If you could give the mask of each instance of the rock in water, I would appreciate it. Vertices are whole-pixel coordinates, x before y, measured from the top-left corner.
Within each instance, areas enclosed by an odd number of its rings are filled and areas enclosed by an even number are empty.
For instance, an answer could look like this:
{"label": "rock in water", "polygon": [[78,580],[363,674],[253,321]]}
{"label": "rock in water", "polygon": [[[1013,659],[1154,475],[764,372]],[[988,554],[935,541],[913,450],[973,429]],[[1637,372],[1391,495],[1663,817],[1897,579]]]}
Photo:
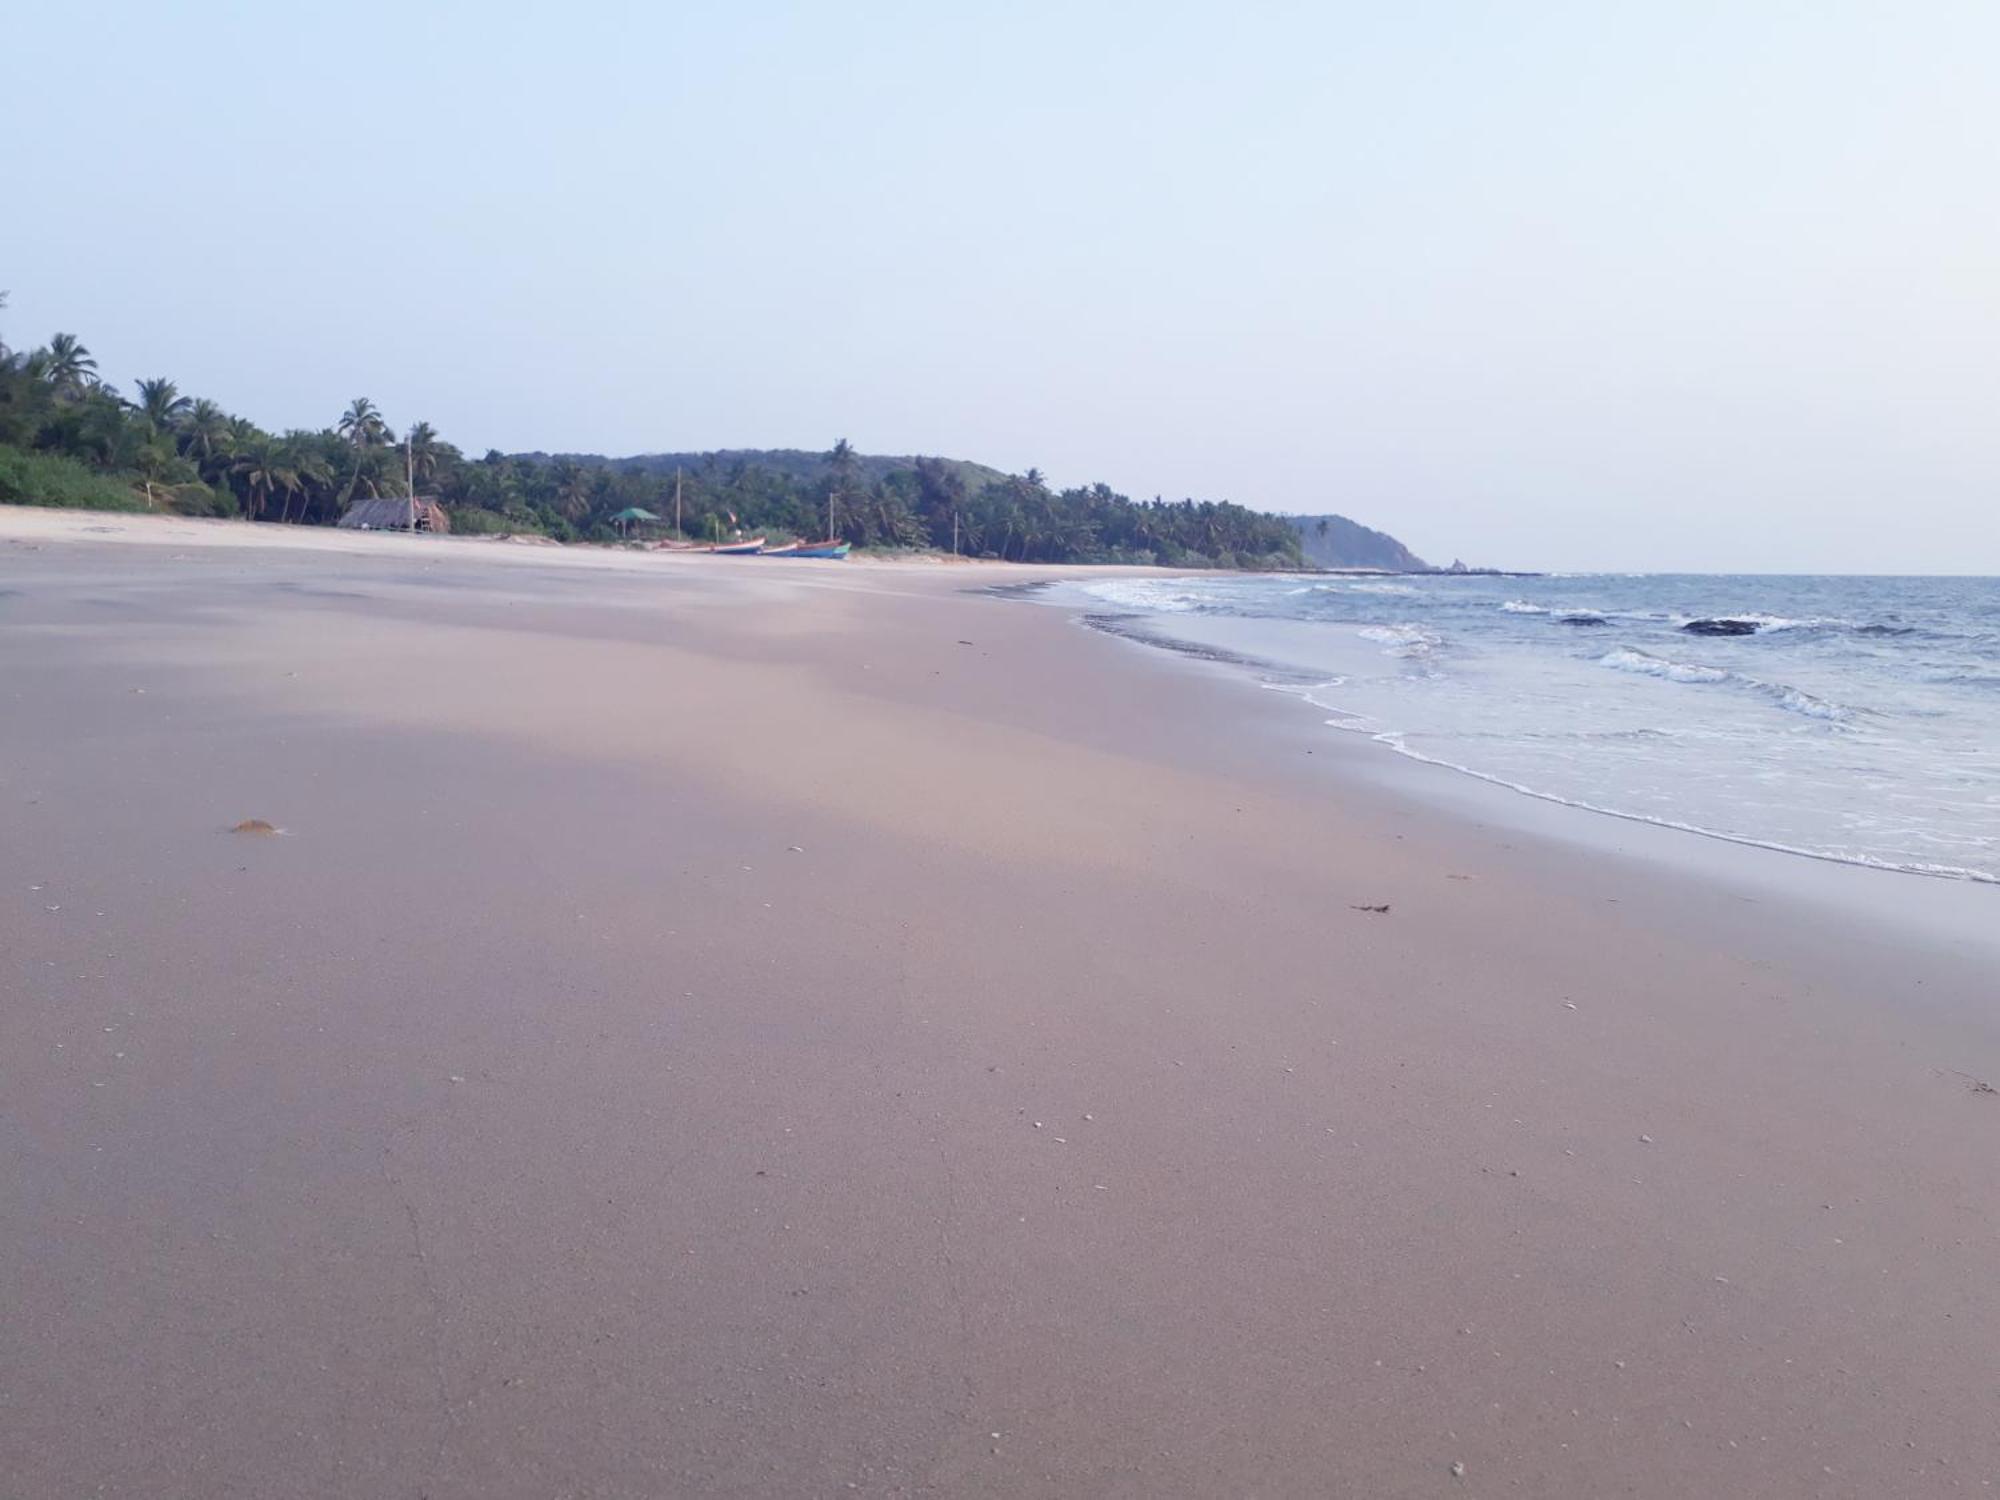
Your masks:
{"label": "rock in water", "polygon": [[262,819],[247,819],[234,826],[230,831],[235,834],[274,835],[279,831],[274,824]]}
{"label": "rock in water", "polygon": [[1687,622],[1682,628],[1684,632],[1704,636],[1742,636],[1755,634],[1759,627],[1755,621],[1727,618],[1699,619]]}

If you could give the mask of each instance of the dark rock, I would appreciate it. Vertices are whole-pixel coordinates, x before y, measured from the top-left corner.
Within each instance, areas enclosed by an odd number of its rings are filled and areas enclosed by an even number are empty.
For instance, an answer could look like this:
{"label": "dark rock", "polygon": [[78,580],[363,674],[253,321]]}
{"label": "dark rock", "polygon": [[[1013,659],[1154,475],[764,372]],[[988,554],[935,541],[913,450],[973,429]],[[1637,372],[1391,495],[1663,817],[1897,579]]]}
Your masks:
{"label": "dark rock", "polygon": [[1558,623],[1569,626],[1588,627],[1601,627],[1609,623],[1603,616],[1589,613],[1578,613],[1559,616]]}
{"label": "dark rock", "polygon": [[1687,633],[1704,636],[1744,636],[1754,634],[1759,628],[1756,622],[1738,619],[1719,618],[1715,619],[1698,619],[1687,622],[1682,628]]}

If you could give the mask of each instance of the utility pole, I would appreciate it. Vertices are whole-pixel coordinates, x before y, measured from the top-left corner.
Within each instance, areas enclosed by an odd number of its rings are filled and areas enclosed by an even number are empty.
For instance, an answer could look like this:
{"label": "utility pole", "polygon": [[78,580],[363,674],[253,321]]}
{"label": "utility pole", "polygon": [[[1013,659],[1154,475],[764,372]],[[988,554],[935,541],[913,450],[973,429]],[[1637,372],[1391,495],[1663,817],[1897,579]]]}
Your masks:
{"label": "utility pole", "polygon": [[953,530],[952,549],[954,557],[959,554],[959,512],[954,508],[953,517]]}
{"label": "utility pole", "polygon": [[413,535],[416,528],[416,519],[414,477],[413,428],[406,431],[406,484],[408,496],[408,529]]}
{"label": "utility pole", "polygon": [[685,535],[682,529],[682,487],[681,468],[677,464],[676,473],[675,498],[675,528],[677,537],[685,541]]}

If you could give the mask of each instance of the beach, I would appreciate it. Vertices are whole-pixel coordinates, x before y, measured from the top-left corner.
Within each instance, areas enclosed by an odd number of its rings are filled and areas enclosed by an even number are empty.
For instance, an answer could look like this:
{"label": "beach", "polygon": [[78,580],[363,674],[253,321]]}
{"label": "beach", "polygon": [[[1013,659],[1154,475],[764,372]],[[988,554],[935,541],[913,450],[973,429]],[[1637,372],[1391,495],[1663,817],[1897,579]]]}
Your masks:
{"label": "beach", "polygon": [[1055,569],[681,557],[0,509],[0,1348],[0,1475],[21,1496],[1294,1495],[1865,1496],[1978,1493],[2000,1480],[2000,1025],[1989,887],[1829,865],[1526,804],[1384,755],[1228,673],[1085,628],[1072,611],[993,593]]}

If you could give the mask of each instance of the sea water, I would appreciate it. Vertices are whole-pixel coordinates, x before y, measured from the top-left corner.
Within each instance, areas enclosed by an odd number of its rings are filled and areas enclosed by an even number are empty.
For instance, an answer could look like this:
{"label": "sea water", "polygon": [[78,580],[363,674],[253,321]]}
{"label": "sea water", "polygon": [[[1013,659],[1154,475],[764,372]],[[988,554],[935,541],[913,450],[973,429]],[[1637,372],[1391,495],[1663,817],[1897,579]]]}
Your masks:
{"label": "sea water", "polygon": [[1320,710],[1330,727],[1369,736],[1394,751],[1559,802],[1795,852],[1925,874],[2000,882],[2000,579],[1978,578],[1553,575],[1543,577],[1206,575],[1097,581],[1079,587],[1095,623],[1122,633],[1235,659]]}

